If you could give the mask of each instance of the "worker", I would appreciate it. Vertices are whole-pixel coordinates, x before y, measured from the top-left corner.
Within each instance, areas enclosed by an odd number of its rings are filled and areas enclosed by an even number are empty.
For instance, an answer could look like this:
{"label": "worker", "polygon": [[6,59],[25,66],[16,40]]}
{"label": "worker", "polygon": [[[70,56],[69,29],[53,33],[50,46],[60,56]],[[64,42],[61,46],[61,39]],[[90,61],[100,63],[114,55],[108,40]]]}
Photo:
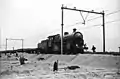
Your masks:
{"label": "worker", "polygon": [[96,52],[95,49],[96,51],[96,48],[93,44],[92,48],[93,52]]}
{"label": "worker", "polygon": [[19,61],[20,61],[20,65],[26,64],[25,63],[25,61],[27,61],[26,57],[25,59],[24,56],[20,56]]}
{"label": "worker", "polygon": [[58,61],[59,60],[55,61],[53,67],[53,71],[58,71]]}

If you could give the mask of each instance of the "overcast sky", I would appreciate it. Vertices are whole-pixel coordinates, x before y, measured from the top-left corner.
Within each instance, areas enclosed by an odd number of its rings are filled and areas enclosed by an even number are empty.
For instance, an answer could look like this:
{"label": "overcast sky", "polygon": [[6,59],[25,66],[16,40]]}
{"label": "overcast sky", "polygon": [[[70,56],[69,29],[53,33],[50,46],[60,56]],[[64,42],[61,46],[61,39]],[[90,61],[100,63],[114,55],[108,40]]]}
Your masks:
{"label": "overcast sky", "polygon": [[[20,38],[24,39],[24,47],[27,48],[33,48],[37,47],[37,43],[44,39],[46,39],[49,35],[53,34],[60,33],[61,27],[61,5],[63,4],[69,8],[71,8],[76,7],[77,9],[88,10],[90,11],[93,10],[97,12],[101,12],[104,10],[106,15],[107,14],[112,12],[116,12],[107,16],[105,16],[105,22],[116,21],[114,22],[105,24],[106,38],[106,51],[118,51],[118,47],[120,47],[120,21],[117,20],[120,20],[120,12],[117,10],[120,10],[120,5],[119,7],[120,0],[58,0],[60,1],[56,0],[0,0],[0,38],[1,50],[5,49],[4,44],[5,46],[5,39],[7,38],[22,39]],[[102,24],[102,17],[100,18],[89,21],[87,21],[88,20],[97,17],[101,16],[102,15],[94,14],[82,13],[85,18],[88,14],[87,20],[86,18],[86,23],[85,25],[81,24],[77,24],[75,23],[82,22],[83,22],[80,12],[64,10],[64,31],[67,31],[72,32],[72,28],[76,28],[83,33],[85,42],[88,46],[90,51],[93,44],[94,45],[95,45],[97,49],[97,51],[102,51],[102,26],[101,26],[98,24]],[[21,48],[21,41],[8,41],[8,49],[12,49],[12,47],[16,48],[14,49]],[[95,25],[99,25],[100,26],[93,26]]]}

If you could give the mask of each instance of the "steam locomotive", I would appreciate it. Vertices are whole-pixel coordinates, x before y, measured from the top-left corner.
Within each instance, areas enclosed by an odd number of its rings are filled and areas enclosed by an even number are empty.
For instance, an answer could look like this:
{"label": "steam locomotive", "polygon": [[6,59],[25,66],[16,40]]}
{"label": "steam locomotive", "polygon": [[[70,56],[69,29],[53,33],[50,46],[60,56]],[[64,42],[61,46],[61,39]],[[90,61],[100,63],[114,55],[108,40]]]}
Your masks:
{"label": "steam locomotive", "polygon": [[[75,27],[73,30],[73,33],[69,34],[68,32],[65,32],[63,38],[63,54],[74,54],[83,53],[84,51],[84,45],[83,34],[80,32],[76,31]],[[60,54],[61,50],[61,38],[60,34],[56,34],[56,35],[49,36],[46,40],[42,40],[41,43],[38,43],[38,49],[42,50],[40,51],[41,53],[50,54]]]}

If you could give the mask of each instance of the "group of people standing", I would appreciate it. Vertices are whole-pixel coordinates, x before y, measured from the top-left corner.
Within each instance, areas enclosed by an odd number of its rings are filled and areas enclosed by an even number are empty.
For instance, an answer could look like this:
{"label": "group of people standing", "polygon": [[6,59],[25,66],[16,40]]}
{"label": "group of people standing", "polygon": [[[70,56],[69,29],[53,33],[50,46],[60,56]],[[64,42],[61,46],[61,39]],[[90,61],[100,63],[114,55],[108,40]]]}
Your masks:
{"label": "group of people standing", "polygon": [[[91,50],[94,52],[96,52],[96,47],[93,45]],[[84,47],[84,48],[87,52],[88,48],[86,44],[85,42]]]}

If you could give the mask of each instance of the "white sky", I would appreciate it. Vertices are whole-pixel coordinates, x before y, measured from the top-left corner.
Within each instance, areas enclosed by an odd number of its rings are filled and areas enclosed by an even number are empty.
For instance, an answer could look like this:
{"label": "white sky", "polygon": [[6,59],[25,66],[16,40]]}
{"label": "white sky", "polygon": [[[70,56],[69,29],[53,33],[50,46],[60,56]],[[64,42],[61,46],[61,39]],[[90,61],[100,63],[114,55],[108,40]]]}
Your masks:
{"label": "white sky", "polygon": [[[61,25],[61,6],[63,3],[65,7],[66,6],[70,8],[76,7],[77,9],[88,10],[93,10],[99,12],[105,10],[105,14],[107,14],[115,11],[120,10],[120,5],[119,7],[120,0],[58,0],[60,1],[56,0],[0,0],[0,33],[1,37],[0,38],[0,42],[2,46],[2,50],[6,48],[2,45],[5,45],[5,39],[8,38],[15,38],[19,39],[23,38],[24,40],[24,47],[27,48],[37,47],[37,43],[41,41],[42,39],[46,39],[48,36],[49,35],[53,34],[60,33]],[[81,17],[79,12],[64,10],[64,31],[68,31],[71,32],[72,30],[72,28],[76,27],[80,31],[83,33],[85,41],[89,47],[89,50],[91,50],[92,45],[95,45],[97,47],[97,51],[102,51],[102,27],[100,26],[93,27],[91,28],[87,28],[93,25],[100,24],[102,23],[102,18],[97,19],[86,23],[86,25],[79,24],[71,27],[72,26],[67,26],[70,25],[74,24],[77,22],[82,22],[82,17]],[[106,31],[106,51],[118,51],[118,47],[120,47],[120,21],[118,21],[116,22],[110,23],[105,25]],[[119,15],[120,17],[120,12],[118,12],[105,17],[105,22],[116,20],[120,20]],[[19,41],[8,41],[8,49],[12,49],[12,47],[16,48],[21,48],[21,42]],[[92,19],[92,18],[100,16],[101,15],[89,14],[87,19]],[[87,13],[83,13],[84,18],[85,17]],[[60,29],[58,30],[55,29]]]}

